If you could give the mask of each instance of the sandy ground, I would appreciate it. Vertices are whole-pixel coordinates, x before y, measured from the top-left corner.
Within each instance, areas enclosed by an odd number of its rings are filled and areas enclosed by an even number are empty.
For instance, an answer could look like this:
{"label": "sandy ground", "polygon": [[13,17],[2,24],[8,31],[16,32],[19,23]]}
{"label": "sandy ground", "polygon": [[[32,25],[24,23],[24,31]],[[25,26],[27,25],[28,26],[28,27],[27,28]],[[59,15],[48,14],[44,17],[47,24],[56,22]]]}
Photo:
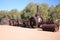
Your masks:
{"label": "sandy ground", "polygon": [[15,27],[6,25],[0,25],[0,40],[60,40],[60,30],[57,32],[53,32],[41,31],[37,31],[40,29],[32,29],[19,27]]}

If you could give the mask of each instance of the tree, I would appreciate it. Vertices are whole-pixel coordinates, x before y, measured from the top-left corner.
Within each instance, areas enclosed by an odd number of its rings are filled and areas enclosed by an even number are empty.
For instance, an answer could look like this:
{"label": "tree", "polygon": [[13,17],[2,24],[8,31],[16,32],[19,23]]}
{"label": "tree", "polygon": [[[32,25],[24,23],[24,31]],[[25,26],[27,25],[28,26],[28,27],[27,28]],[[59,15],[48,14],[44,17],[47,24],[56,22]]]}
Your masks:
{"label": "tree", "polygon": [[44,3],[40,5],[39,4],[40,8],[39,11],[40,9],[40,14],[41,14],[43,18],[47,19],[48,15],[48,4]]}
{"label": "tree", "polygon": [[32,1],[31,3],[29,3],[23,11],[25,16],[26,17],[30,17],[35,15],[36,11],[36,3],[35,5]]}
{"label": "tree", "polygon": [[1,9],[0,14],[0,18],[4,17],[4,16],[8,17],[7,14],[8,16],[8,11],[4,11],[6,10],[2,11]]}
{"label": "tree", "polygon": [[60,5],[59,3],[56,7],[56,12],[59,19],[60,19]]}
{"label": "tree", "polygon": [[10,18],[13,19],[19,19],[20,18],[20,14],[17,9],[13,9],[8,13],[10,14]]}
{"label": "tree", "polygon": [[52,14],[53,21],[56,21],[57,17],[56,8],[53,6],[51,6],[50,8],[49,6],[48,13],[49,11],[48,16],[50,18],[49,14],[50,16]]}

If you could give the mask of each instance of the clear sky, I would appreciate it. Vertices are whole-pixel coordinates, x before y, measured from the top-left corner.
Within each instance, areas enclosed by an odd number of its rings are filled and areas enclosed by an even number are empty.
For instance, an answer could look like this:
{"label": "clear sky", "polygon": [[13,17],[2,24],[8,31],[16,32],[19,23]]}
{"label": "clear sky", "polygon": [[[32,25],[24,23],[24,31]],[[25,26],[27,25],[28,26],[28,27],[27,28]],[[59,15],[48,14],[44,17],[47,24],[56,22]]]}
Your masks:
{"label": "clear sky", "polygon": [[41,4],[42,3],[47,3],[50,7],[51,5],[55,6],[60,3],[60,0],[0,0],[0,10],[9,10],[14,9],[23,10],[29,2],[35,2],[36,3],[37,2]]}

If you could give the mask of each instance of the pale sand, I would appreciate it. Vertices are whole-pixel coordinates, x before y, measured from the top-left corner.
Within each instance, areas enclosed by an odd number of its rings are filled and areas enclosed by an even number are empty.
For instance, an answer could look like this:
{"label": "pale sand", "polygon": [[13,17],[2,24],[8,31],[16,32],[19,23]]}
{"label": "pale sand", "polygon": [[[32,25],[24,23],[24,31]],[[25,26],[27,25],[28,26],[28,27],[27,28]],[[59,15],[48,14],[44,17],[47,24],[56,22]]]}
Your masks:
{"label": "pale sand", "polygon": [[0,40],[60,40],[60,30],[57,32],[52,32],[42,31],[38,31],[38,29],[32,29],[19,27],[15,27],[6,25],[0,25]]}

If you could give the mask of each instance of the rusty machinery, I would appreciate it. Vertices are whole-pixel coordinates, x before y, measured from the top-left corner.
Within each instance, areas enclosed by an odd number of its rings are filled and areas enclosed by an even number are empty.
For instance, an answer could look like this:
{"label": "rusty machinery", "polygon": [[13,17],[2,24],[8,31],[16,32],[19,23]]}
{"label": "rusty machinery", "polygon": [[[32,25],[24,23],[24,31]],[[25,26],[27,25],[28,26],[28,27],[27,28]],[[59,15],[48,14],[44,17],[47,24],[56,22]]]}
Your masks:
{"label": "rusty machinery", "polygon": [[54,31],[52,32],[57,31],[59,30],[59,24],[58,23],[54,23],[52,17],[52,15],[49,16],[51,16],[49,20],[48,18],[48,21],[44,20],[40,14],[39,13],[39,6],[37,4],[37,12],[35,16],[28,19],[26,19],[24,23],[26,27],[35,28],[41,28],[45,31]]}
{"label": "rusty machinery", "polygon": [[[45,31],[54,31],[52,32],[57,31],[59,30],[59,25],[56,21],[56,23],[53,22],[52,16],[50,20],[49,18],[48,21],[44,20],[44,18],[40,15],[39,10],[39,6],[37,4],[37,11],[35,16],[34,17],[22,19],[22,22],[21,20],[17,20],[11,19],[10,21],[10,25],[15,26],[19,26],[31,28],[42,28],[44,32]],[[50,14],[50,16],[51,16],[51,15]]]}

